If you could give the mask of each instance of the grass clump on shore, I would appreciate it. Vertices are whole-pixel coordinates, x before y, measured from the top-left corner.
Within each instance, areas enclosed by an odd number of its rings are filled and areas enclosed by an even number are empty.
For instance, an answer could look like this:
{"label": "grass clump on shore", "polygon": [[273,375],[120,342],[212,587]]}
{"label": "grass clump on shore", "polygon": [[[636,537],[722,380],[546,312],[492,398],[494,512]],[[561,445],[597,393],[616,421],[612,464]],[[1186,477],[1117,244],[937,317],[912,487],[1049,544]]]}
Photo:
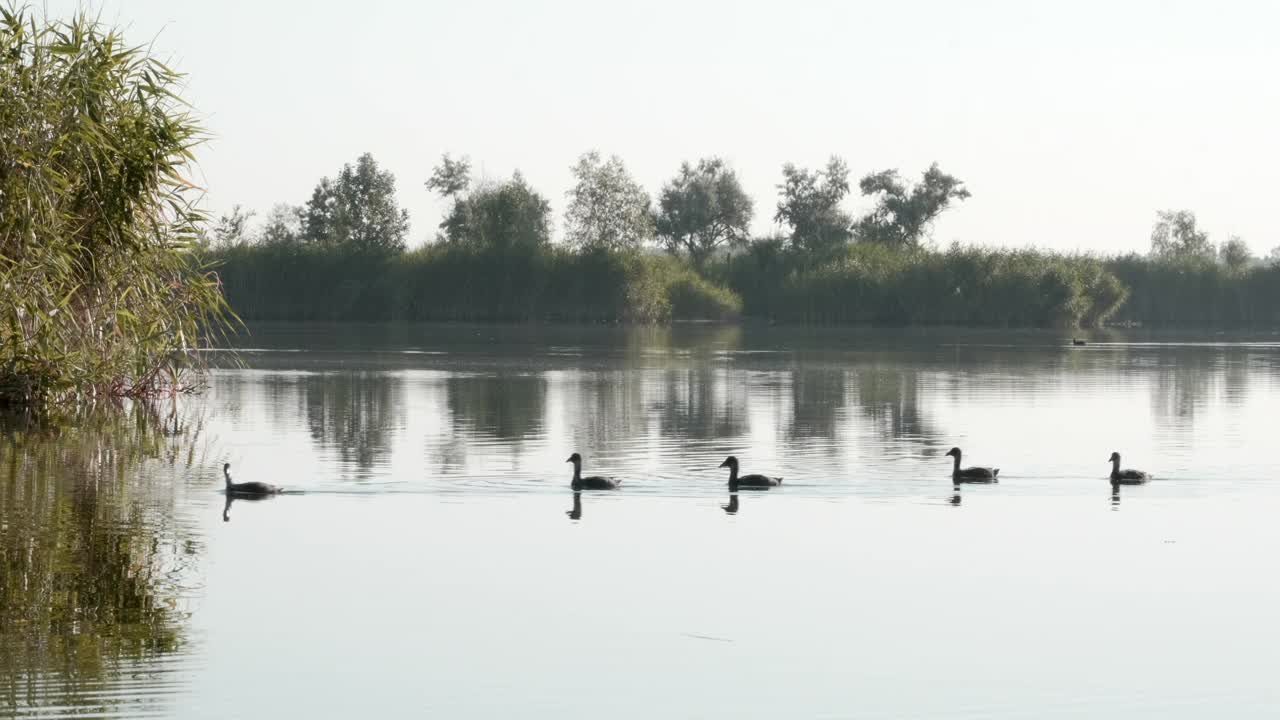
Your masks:
{"label": "grass clump on shore", "polygon": [[142,396],[192,387],[191,369],[200,367],[198,346],[224,327],[230,315],[213,274],[196,262],[189,250],[199,238],[204,217],[191,203],[198,190],[187,179],[194,147],[204,136],[175,91],[182,77],[139,48],[128,46],[117,32],[79,14],[70,21],[40,21],[25,10],[0,9],[0,405],[23,408],[103,396]]}

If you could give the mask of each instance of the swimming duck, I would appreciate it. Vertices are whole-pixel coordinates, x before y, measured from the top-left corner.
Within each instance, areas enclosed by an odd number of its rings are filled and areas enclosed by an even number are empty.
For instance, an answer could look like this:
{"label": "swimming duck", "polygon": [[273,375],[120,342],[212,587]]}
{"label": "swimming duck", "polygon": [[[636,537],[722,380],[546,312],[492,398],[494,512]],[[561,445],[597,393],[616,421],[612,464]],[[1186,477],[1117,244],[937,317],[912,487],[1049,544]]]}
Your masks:
{"label": "swimming duck", "polygon": [[953,483],[991,483],[998,482],[997,476],[999,472],[999,468],[978,467],[960,468],[962,452],[958,447],[954,447],[945,454],[954,458]]}
{"label": "swimming duck", "polygon": [[283,491],[280,487],[261,482],[254,481],[241,483],[234,483],[231,476],[229,463],[224,463],[225,490],[227,494],[231,494],[244,496],[267,495],[277,494]]}
{"label": "swimming duck", "polygon": [[1117,452],[1113,452],[1110,457],[1109,460],[1113,465],[1110,475],[1111,482],[1116,485],[1124,484],[1129,485],[1144,484],[1153,477],[1146,472],[1138,470],[1128,469],[1120,470],[1121,455]]}
{"label": "swimming duck", "polygon": [[727,467],[730,469],[729,486],[730,492],[736,492],[739,487],[748,488],[765,488],[777,486],[782,483],[782,477],[772,477],[759,474],[738,475],[739,469],[738,459],[734,456],[730,456],[718,467],[723,468]]}
{"label": "swimming duck", "polygon": [[621,482],[611,477],[597,476],[581,477],[581,471],[582,459],[579,453],[574,452],[566,462],[574,463],[574,471],[571,483],[571,488],[576,491],[584,489],[617,489]]}

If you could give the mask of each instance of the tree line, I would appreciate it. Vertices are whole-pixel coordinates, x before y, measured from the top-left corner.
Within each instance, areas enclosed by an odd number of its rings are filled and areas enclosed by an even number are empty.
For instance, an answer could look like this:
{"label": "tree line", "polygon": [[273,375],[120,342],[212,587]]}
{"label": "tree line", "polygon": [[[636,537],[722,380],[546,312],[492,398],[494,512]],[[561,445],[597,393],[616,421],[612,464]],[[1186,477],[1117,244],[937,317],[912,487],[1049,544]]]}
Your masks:
{"label": "tree line", "polygon": [[[683,163],[659,191],[656,202],[631,175],[620,158],[591,151],[583,154],[571,168],[574,184],[568,191],[563,227],[566,246],[583,251],[632,251],[654,246],[686,258],[699,270],[720,251],[748,245],[755,208],[736,171],[723,158],[709,157]],[[791,249],[818,263],[853,241],[906,249],[919,247],[935,220],[955,203],[970,196],[962,181],[932,165],[916,183],[904,180],[895,169],[868,174],[856,186],[875,206],[857,219],[842,208],[852,191],[847,163],[833,156],[824,167],[813,170],[785,164],[774,220],[790,229],[785,239]],[[395,177],[366,152],[331,178],[322,178],[302,206],[273,206],[256,233],[249,230],[251,215],[238,206],[220,218],[213,231],[213,245],[294,243],[320,247],[342,247],[361,252],[397,252],[405,250],[409,215],[396,204]],[[438,228],[437,241],[498,250],[531,249],[551,245],[553,220],[550,202],[516,171],[509,179],[476,182],[469,159],[445,154],[425,182],[425,189],[439,194],[450,205]]]}
{"label": "tree line", "polygon": [[[835,156],[817,170],[784,164],[773,218],[785,231],[765,238],[749,236],[755,209],[735,170],[716,156],[682,163],[653,200],[619,159],[593,151],[583,154],[572,168],[560,243],[553,242],[551,203],[516,171],[509,179],[475,179],[469,158],[444,155],[423,184],[447,204],[434,243],[406,252],[408,214],[395,203],[395,178],[367,153],[316,185],[309,200],[301,206],[276,205],[256,232],[247,227],[251,215],[238,208],[215,224],[212,243],[231,305],[248,320],[566,320],[659,322],[682,318],[728,319],[742,314],[785,322],[903,325],[943,324],[1062,327],[1120,322],[1138,324],[1258,325],[1280,323],[1280,286],[1273,282],[1280,252],[1265,261],[1252,257],[1239,237],[1215,245],[1189,210],[1158,212],[1148,253],[1109,257],[1038,250],[1001,250],[959,246],[936,248],[929,240],[934,221],[971,194],[962,181],[933,164],[913,182],[892,169],[866,174],[855,189],[872,202],[870,210],[856,217],[844,208],[854,189],[846,162]],[[646,250],[665,249],[666,261]]]}

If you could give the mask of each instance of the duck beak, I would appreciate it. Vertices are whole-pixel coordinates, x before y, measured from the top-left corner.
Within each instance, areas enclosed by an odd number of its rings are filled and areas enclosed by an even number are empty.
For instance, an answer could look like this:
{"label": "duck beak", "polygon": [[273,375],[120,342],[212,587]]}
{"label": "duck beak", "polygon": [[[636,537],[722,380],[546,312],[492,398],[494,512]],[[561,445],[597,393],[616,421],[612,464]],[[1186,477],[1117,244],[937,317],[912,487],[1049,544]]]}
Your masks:
{"label": "duck beak", "polygon": [[724,461],[717,467],[722,468],[724,468],[729,466],[729,465],[728,461]]}

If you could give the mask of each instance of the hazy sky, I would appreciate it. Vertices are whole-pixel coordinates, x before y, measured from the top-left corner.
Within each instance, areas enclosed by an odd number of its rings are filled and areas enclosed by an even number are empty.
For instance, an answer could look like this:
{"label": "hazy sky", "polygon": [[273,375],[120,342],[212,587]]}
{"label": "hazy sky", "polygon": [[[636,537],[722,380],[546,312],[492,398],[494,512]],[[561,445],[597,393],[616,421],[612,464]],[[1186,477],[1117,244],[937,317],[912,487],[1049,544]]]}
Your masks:
{"label": "hazy sky", "polygon": [[[757,202],[755,231],[770,232],[782,163],[817,166],[833,153],[845,157],[856,177],[891,166],[915,177],[933,161],[966,181],[974,196],[936,225],[936,241],[1114,251],[1145,248],[1157,209],[1192,208],[1216,242],[1238,233],[1260,254],[1280,244],[1280,217],[1273,200],[1280,189],[1280,2],[1064,2],[992,1],[768,2],[453,2],[213,0],[115,0],[90,6],[190,74],[188,95],[217,137],[200,155],[209,207],[222,212],[236,202],[263,213],[275,202],[303,203],[316,182],[367,150],[397,177],[400,200],[412,215],[411,245],[434,237],[443,207],[422,186],[441,153],[468,154],[487,177],[506,177],[517,167],[554,205],[558,233],[571,164],[586,149],[618,154],[651,194],[686,160],[713,154],[728,158]],[[66,14],[80,3],[50,1],[50,14]]]}

